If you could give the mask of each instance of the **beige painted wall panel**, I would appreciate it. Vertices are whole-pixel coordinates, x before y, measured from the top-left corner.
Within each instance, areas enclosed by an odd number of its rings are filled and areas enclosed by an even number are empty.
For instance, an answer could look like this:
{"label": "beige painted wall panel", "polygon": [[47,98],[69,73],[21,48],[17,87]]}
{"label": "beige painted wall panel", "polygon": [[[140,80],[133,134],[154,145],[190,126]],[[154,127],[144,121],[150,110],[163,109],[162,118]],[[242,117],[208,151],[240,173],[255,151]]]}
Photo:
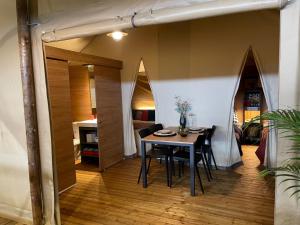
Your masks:
{"label": "beige painted wall panel", "polygon": [[[228,159],[230,152],[228,121],[230,117],[230,105],[237,77],[241,68],[244,55],[251,45],[258,56],[265,77],[274,80],[273,84],[277,84],[279,48],[279,11],[269,10],[202,19],[180,23],[143,27],[128,31],[128,36],[118,43],[105,35],[98,36],[83,52],[121,60],[125,63],[122,72],[123,104],[124,118],[128,118],[125,113],[130,110],[126,101],[131,98],[132,90],[130,84],[136,72],[140,57],[144,61],[146,72],[150,80],[157,111],[156,120],[167,126],[178,125],[179,115],[174,109],[174,96],[178,95],[190,100],[197,118],[197,124],[201,126],[210,126],[214,124],[218,126],[214,141],[214,149],[218,153],[216,157],[219,165],[229,166],[230,162]],[[278,91],[276,86],[270,87],[272,98],[277,99]],[[240,160],[237,148],[232,161]],[[124,121],[124,128],[131,126]],[[125,155],[131,153],[125,151]]]}
{"label": "beige painted wall panel", "polygon": [[27,221],[31,219],[31,206],[27,157],[26,140],[24,116],[22,90],[19,60],[17,32],[16,9],[15,1],[7,0],[1,0],[0,3],[0,88],[0,174],[0,216],[22,219]]}
{"label": "beige painted wall panel", "polygon": [[[300,97],[300,83],[299,68],[300,56],[299,58],[300,50],[300,42],[299,38],[300,24],[300,1],[295,1],[281,11],[281,36],[280,34],[281,42],[280,54],[279,99],[280,108],[297,108],[299,111]],[[289,196],[293,191],[283,192],[287,186],[287,183],[283,185],[279,185],[281,178],[276,179],[276,189],[275,214],[275,225],[293,225],[300,224],[300,209],[299,202],[294,198],[289,198]],[[289,156],[286,152],[287,148],[291,145],[291,143],[279,137],[278,144],[278,152],[277,157],[278,165]],[[291,183],[289,185],[293,185],[296,183]]]}

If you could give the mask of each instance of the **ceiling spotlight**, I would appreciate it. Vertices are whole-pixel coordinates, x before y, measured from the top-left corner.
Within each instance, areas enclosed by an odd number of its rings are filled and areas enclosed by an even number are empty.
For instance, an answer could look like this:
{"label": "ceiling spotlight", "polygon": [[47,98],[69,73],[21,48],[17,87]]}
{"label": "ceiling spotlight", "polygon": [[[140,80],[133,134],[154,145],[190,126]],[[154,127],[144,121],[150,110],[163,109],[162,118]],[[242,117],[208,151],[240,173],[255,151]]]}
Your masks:
{"label": "ceiling spotlight", "polygon": [[119,31],[115,31],[111,33],[106,34],[108,35],[107,36],[111,37],[116,41],[120,41],[123,37],[128,35],[128,33],[123,32]]}

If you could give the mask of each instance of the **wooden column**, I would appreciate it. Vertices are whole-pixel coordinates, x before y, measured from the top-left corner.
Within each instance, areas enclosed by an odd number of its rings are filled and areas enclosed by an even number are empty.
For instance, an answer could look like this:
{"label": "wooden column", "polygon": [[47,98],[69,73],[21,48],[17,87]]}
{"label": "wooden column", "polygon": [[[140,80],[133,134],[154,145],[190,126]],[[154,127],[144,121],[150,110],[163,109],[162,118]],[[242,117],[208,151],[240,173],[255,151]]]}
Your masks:
{"label": "wooden column", "polygon": [[29,176],[30,182],[31,201],[32,205],[33,221],[33,225],[43,225],[42,188],[41,176],[40,155],[39,148],[38,129],[36,107],[36,103],[34,82],[32,58],[30,28],[28,24],[30,23],[28,8],[28,0],[16,0],[17,12],[18,33],[19,45],[20,62],[23,93],[24,108],[26,132],[27,147],[28,153]]}

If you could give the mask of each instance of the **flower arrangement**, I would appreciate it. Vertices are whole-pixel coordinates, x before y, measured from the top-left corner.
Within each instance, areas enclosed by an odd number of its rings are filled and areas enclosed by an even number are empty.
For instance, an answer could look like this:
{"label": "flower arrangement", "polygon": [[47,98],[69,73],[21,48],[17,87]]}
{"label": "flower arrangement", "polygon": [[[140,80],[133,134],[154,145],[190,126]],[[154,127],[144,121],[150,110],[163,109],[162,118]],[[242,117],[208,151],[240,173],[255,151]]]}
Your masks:
{"label": "flower arrangement", "polygon": [[182,100],[182,98],[178,96],[175,96],[175,106],[176,106],[175,110],[180,114],[186,116],[189,111],[191,111],[192,107],[190,103],[186,100]]}

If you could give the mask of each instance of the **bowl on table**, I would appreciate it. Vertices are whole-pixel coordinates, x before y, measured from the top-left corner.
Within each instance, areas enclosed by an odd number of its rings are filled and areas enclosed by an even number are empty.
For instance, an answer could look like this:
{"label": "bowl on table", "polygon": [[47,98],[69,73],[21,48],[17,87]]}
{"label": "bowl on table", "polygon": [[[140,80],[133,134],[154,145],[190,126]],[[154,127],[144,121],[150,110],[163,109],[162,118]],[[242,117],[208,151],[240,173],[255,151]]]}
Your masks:
{"label": "bowl on table", "polygon": [[187,128],[185,128],[179,127],[178,132],[179,135],[183,137],[186,137],[189,133],[189,129]]}

